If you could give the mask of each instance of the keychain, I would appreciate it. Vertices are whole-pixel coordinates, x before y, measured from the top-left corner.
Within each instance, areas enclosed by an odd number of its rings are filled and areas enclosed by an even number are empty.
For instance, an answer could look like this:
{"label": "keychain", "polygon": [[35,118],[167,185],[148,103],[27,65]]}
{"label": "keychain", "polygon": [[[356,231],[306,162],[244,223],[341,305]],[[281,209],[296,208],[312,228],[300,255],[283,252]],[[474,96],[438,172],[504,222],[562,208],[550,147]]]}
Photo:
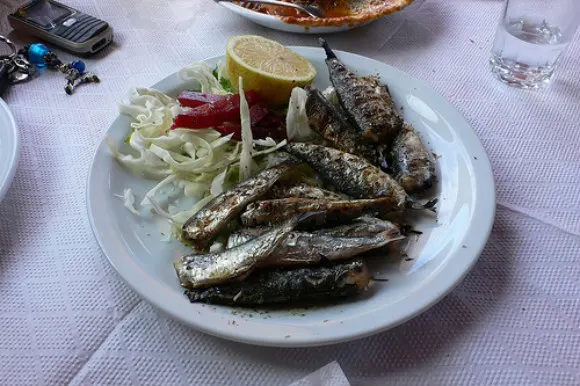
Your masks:
{"label": "keychain", "polygon": [[4,42],[11,50],[10,54],[0,56],[0,63],[2,67],[0,70],[0,95],[11,85],[27,81],[31,79],[35,74],[39,73],[38,69],[46,68],[64,73],[67,83],[64,88],[67,94],[70,96],[79,85],[87,83],[99,83],[100,79],[97,75],[91,72],[85,72],[86,68],[85,63],[81,60],[75,60],[68,64],[63,63],[54,52],[50,51],[44,44],[40,43],[29,44],[20,50],[17,50],[13,42],[7,38],[0,35],[0,41]]}
{"label": "keychain", "polygon": [[18,53],[14,44],[8,39],[0,35],[0,41],[4,42],[9,47],[11,52],[7,55],[0,55],[0,62],[1,67],[0,72],[0,94],[3,94],[10,85],[28,80],[35,71],[35,70],[28,60]]}

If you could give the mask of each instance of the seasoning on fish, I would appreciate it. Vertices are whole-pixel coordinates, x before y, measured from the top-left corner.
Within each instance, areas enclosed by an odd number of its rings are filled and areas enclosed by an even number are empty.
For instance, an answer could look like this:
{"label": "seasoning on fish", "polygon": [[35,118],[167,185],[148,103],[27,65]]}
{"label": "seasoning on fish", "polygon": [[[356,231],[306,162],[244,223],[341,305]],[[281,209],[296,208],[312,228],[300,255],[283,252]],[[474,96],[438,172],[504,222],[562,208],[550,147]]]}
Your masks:
{"label": "seasoning on fish", "polygon": [[175,262],[174,266],[182,286],[188,288],[196,288],[209,286],[237,279],[242,279],[246,276],[261,262],[268,258],[277,247],[289,234],[297,224],[296,217],[281,226],[274,228],[268,232],[247,242],[230,249],[221,252],[205,254],[192,254],[184,256]]}
{"label": "seasoning on fish", "polygon": [[380,197],[375,199],[343,200],[338,201],[328,200],[317,200],[297,198],[288,198],[258,201],[249,205],[240,217],[242,224],[250,227],[275,224],[286,220],[302,213],[311,213],[310,217],[300,223],[300,229],[314,229],[322,227],[343,224],[363,215],[377,213],[384,214],[397,209],[393,207],[390,197]]}
{"label": "seasoning on fish", "polygon": [[[394,241],[402,240],[406,237],[401,235],[398,228],[393,228],[389,230],[359,237],[335,235],[317,232],[313,233],[293,231],[288,236],[276,249],[271,256],[260,263],[258,267],[302,266],[316,264],[326,261],[335,261],[348,259],[371,250],[383,247]],[[244,228],[231,234],[226,244],[229,249],[256,237],[256,230],[264,232],[268,228]]]}
{"label": "seasoning on fish", "polygon": [[375,166],[369,163],[360,157],[331,148],[317,145],[302,143],[292,143],[285,146],[285,150],[291,154],[303,159],[307,163],[328,183],[333,185],[337,190],[354,198],[374,198],[381,197],[386,198],[387,207],[382,210],[399,211],[406,209],[431,209],[435,206],[436,200],[431,201],[423,205],[410,198],[402,187],[390,176]]}
{"label": "seasoning on fish", "polygon": [[[339,237],[362,237],[371,236],[385,232],[391,235],[406,235],[409,231],[409,227],[405,226],[400,226],[390,221],[370,216],[361,216],[346,224],[328,228],[323,228],[311,230],[310,233],[315,234],[321,234]],[[232,232],[227,240],[226,249],[234,247],[266,233],[271,230],[271,227],[265,226],[257,227],[242,227]],[[291,232],[296,234],[296,231]]]}
{"label": "seasoning on fish", "polygon": [[185,240],[189,240],[193,241],[195,247],[200,250],[207,246],[210,241],[217,236],[217,234],[227,227],[230,222],[250,203],[258,199],[265,194],[276,181],[281,177],[283,173],[289,171],[296,160],[288,159],[272,167],[266,169],[253,177],[242,182],[232,189],[221,194],[211,201],[202,209],[192,216],[182,227],[182,236]]}
{"label": "seasoning on fish", "polygon": [[329,228],[316,229],[311,233],[320,234],[326,234],[334,236],[347,237],[362,237],[371,236],[380,233],[386,232],[391,235],[402,234],[406,234],[401,229],[406,227],[401,227],[390,221],[368,216],[362,216],[355,219],[350,223]]}
{"label": "seasoning on fish", "polygon": [[358,129],[362,133],[362,137],[374,143],[392,143],[403,123],[401,118],[396,111],[393,103],[386,102],[385,98],[390,99],[385,88],[377,89],[377,82],[367,77],[360,77],[350,70],[338,59],[325,40],[320,37],[319,42],[326,52],[326,63],[329,71],[330,79],[337,93],[339,100],[350,120]]}
{"label": "seasoning on fish", "polygon": [[432,187],[436,180],[435,169],[435,164],[432,155],[423,144],[419,136],[410,124],[405,124],[403,128],[395,140],[390,155],[390,165],[394,173],[394,177],[405,190],[409,194],[422,192]]}
{"label": "seasoning on fish", "polygon": [[276,184],[267,192],[267,198],[272,199],[295,197],[296,198],[318,199],[337,200],[342,200],[345,198],[339,194],[325,189],[305,184],[301,184],[289,186],[281,184]]}
{"label": "seasoning on fish", "polygon": [[185,293],[192,302],[238,306],[256,306],[270,304],[293,303],[311,303],[351,297],[359,294],[367,289],[371,283],[371,278],[365,263],[361,259],[330,265],[300,268],[258,270],[244,280],[202,289],[186,290]]}
{"label": "seasoning on fish", "polygon": [[376,146],[360,140],[360,134],[356,128],[352,127],[348,121],[343,117],[341,112],[317,89],[309,89],[305,106],[309,124],[311,128],[330,143],[333,147],[349,153],[358,155],[366,159],[373,164],[378,164],[378,160]]}
{"label": "seasoning on fish", "polygon": [[[332,236],[351,237],[360,237],[371,236],[380,233],[384,233],[392,235],[398,234],[406,237],[408,233],[415,233],[417,232],[410,227],[405,225],[398,225],[390,221],[368,216],[362,216],[349,223],[331,228],[323,228],[312,231],[312,233],[319,234],[327,234]],[[386,247],[389,252],[396,252],[401,250],[404,246],[406,239],[401,239],[388,243]]]}

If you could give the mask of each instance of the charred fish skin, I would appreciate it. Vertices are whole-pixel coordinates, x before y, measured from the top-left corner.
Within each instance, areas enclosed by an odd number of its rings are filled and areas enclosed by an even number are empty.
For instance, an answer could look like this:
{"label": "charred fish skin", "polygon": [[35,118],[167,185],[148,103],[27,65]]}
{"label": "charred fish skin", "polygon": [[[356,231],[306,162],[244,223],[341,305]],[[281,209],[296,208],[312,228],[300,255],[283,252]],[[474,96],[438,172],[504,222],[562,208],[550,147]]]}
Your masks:
{"label": "charred fish skin", "polygon": [[409,124],[405,124],[402,130],[394,141],[390,156],[390,164],[395,178],[405,190],[408,194],[415,194],[423,192],[432,187],[436,181],[435,166],[435,162],[431,153],[427,150],[420,137]]}
{"label": "charred fish skin", "polygon": [[337,190],[354,198],[364,198],[391,197],[400,209],[404,209],[407,195],[402,187],[390,176],[360,157],[336,149],[305,143],[292,143],[285,146],[286,151],[302,159],[312,167],[322,178],[326,182],[333,185]]}
{"label": "charred fish skin", "polygon": [[182,227],[182,235],[183,239],[192,241],[197,250],[201,250],[207,246],[221,231],[225,229],[232,220],[241,213],[247,205],[265,195],[270,188],[285,172],[289,171],[296,162],[293,158],[264,170],[253,177],[242,182],[232,189],[221,194],[208,203],[205,207],[192,216]]}
{"label": "charred fish skin", "polygon": [[305,105],[309,123],[311,128],[326,140],[334,147],[349,153],[359,155],[374,164],[378,163],[378,155],[376,149],[372,144],[366,143],[360,140],[360,133],[344,119],[341,112],[329,101],[328,101],[318,89],[309,89],[308,96]]}
{"label": "charred fish skin", "polygon": [[301,184],[290,186],[280,185],[276,184],[268,191],[267,198],[270,199],[287,198],[291,197],[313,199],[342,200],[345,198],[339,194],[325,189],[305,184]]}
{"label": "charred fish skin", "polygon": [[188,288],[200,288],[242,278],[248,274],[262,261],[268,258],[293,229],[297,223],[297,219],[292,219],[281,226],[273,229],[266,233],[236,247],[221,252],[205,254],[192,254],[184,256],[175,262],[174,266],[182,286]]}
{"label": "charred fish skin", "polygon": [[376,82],[368,78],[358,76],[347,68],[336,56],[324,39],[320,38],[319,43],[324,49],[327,56],[326,61],[331,81],[336,91],[340,102],[348,116],[362,134],[363,139],[376,143],[392,143],[403,123],[395,108],[393,103],[386,103],[385,98],[391,99],[386,89],[377,91]]}
{"label": "charred fish skin", "polygon": [[363,260],[357,260],[325,266],[287,269],[276,269],[256,271],[243,281],[196,290],[186,290],[185,293],[192,303],[198,302],[212,304],[218,304],[234,306],[256,306],[272,304],[311,303],[351,297],[358,295],[367,289],[371,282],[371,278]]}
{"label": "charred fish skin", "polygon": [[389,175],[360,157],[331,148],[318,145],[303,143],[290,143],[285,146],[285,150],[308,163],[321,177],[325,181],[334,186],[337,190],[354,198],[386,198],[384,211],[402,211],[406,209],[413,209],[420,210],[427,209],[433,212],[437,199],[432,200],[425,204],[414,201],[397,182]]}
{"label": "charred fish skin", "polygon": [[[362,237],[373,236],[380,233],[384,233],[390,236],[407,235],[407,227],[396,224],[390,221],[368,216],[361,216],[346,224],[333,227],[312,230],[310,233],[314,235],[322,234],[337,237]],[[231,233],[227,241],[226,249],[232,248],[264,234],[271,230],[272,227],[264,226],[258,227],[243,227],[236,230]],[[291,236],[282,244],[286,245]],[[291,234],[298,233],[294,230]]]}
{"label": "charred fish skin", "polygon": [[344,224],[363,215],[378,213],[382,214],[399,210],[397,203],[387,196],[373,199],[347,200],[336,201],[328,200],[316,200],[296,198],[279,199],[258,201],[249,205],[239,218],[244,226],[251,227],[276,224],[300,214],[310,214],[309,218],[301,222],[299,228],[305,230]]}
{"label": "charred fish skin", "polygon": [[350,223],[330,228],[325,228],[314,230],[313,233],[317,233],[326,234],[334,236],[347,237],[361,237],[372,236],[381,233],[385,233],[392,236],[404,234],[400,226],[390,221],[368,216],[363,216],[355,219]]}
{"label": "charred fish skin", "polygon": [[[397,229],[359,237],[330,235],[332,234],[300,232],[293,231],[288,236],[276,249],[271,256],[260,263],[259,267],[281,267],[313,265],[326,261],[336,261],[345,260],[375,249],[381,248],[394,241],[402,240],[404,238]],[[244,233],[236,234],[227,242],[231,248],[238,242],[243,242],[252,237]]]}

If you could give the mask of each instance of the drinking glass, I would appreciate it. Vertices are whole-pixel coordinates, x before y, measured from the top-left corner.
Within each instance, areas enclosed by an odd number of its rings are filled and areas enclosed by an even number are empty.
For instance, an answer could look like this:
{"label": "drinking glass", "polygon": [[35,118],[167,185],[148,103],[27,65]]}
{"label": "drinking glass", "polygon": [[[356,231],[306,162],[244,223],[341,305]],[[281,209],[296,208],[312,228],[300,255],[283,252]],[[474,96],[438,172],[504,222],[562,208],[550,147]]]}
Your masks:
{"label": "drinking glass", "polygon": [[491,68],[494,75],[502,81],[512,86],[523,88],[537,88],[549,83],[557,65],[564,53],[580,23],[580,0],[506,0],[503,14],[497,30],[490,60]]}

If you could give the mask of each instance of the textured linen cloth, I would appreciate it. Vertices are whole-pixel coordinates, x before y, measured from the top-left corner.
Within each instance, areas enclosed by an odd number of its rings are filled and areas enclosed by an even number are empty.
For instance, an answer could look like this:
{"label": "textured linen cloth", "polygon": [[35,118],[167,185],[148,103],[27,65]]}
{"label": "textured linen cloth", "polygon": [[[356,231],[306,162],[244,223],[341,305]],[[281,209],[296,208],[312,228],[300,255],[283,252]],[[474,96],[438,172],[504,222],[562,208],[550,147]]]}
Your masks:
{"label": "textured linen cloth", "polygon": [[[109,266],[94,240],[86,215],[86,178],[94,151],[117,113],[117,105],[131,86],[147,86],[194,60],[222,54],[228,36],[244,33],[264,34],[290,45],[315,45],[315,37],[287,34],[264,29],[207,0],[71,0],[67,3],[111,23],[115,29],[115,44],[86,64],[102,78],[101,85],[81,85],[73,96],[65,96],[63,75],[47,73],[30,83],[14,87],[5,97],[14,114],[22,136],[22,157],[13,185],[0,207],[0,385],[287,385],[336,360],[352,385],[580,385],[580,93],[580,38],[573,41],[550,89],[530,92],[508,88],[491,77],[487,61],[503,2],[494,0],[428,0],[419,9],[345,33],[327,37],[332,46],[381,60],[427,82],[461,111],[477,132],[491,160],[497,185],[498,213],[491,237],[477,265],[452,293],[427,312],[390,331],[361,340],[328,347],[304,349],[263,348],[234,343],[204,335],[165,317],[130,290]],[[5,16],[16,4],[4,1],[0,3],[0,33],[10,32]],[[11,34],[18,45],[30,41]]]}
{"label": "textured linen cloth", "polygon": [[339,364],[335,360],[327,365],[307,376],[291,384],[290,386],[351,386],[344,374]]}

